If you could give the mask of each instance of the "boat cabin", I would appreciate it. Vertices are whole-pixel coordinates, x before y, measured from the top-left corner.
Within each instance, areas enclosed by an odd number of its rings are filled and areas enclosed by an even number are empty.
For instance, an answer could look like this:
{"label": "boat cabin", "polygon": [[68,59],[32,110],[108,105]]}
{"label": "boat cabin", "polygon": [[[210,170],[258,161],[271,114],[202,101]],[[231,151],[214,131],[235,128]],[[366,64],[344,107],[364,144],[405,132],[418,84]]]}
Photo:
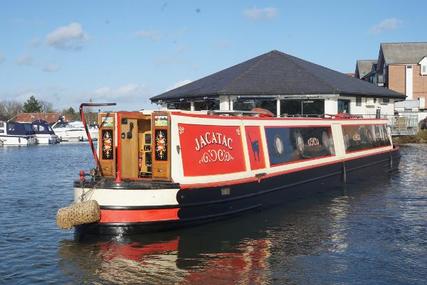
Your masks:
{"label": "boat cabin", "polygon": [[33,128],[31,123],[8,122],[0,121],[0,139],[4,145],[23,145],[34,144],[37,142]]}
{"label": "boat cabin", "polygon": [[274,118],[264,114],[237,111],[228,113],[189,112],[168,110],[169,111],[99,113],[99,143],[98,147],[99,167],[101,175],[121,180],[164,180],[184,184],[208,183],[212,181],[229,181],[237,179],[259,179],[264,176],[275,175],[284,171],[291,171],[305,167],[339,162],[354,157],[372,154],[375,152],[388,151],[393,148],[385,120],[335,117],[329,118]]}

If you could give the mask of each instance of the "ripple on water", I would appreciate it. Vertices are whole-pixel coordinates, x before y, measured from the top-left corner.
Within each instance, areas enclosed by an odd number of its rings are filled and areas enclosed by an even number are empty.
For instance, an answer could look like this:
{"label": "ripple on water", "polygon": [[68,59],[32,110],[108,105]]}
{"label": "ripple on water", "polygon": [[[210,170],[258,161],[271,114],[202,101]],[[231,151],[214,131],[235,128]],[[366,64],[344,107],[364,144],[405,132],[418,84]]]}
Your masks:
{"label": "ripple on water", "polygon": [[427,145],[413,145],[403,148],[400,172],[389,178],[379,178],[366,184],[350,185],[338,191],[297,200],[282,206],[220,222],[183,230],[109,239],[75,240],[72,231],[61,231],[56,228],[54,217],[58,208],[70,203],[72,199],[72,182],[80,169],[88,169],[93,166],[88,145],[64,144],[50,147],[0,148],[0,220],[0,284],[136,284],[305,284],[424,284],[427,260],[427,186]]}

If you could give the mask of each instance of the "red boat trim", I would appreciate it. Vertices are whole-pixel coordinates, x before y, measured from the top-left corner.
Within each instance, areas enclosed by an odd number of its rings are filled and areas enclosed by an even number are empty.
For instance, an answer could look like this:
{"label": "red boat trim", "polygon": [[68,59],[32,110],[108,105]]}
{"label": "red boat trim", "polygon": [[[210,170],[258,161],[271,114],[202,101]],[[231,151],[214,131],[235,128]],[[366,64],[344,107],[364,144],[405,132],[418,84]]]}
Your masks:
{"label": "red boat trim", "polygon": [[178,213],[179,208],[174,208],[170,209],[163,209],[141,210],[105,210],[101,209],[101,218],[99,223],[118,223],[125,222],[123,223],[142,222],[151,222],[162,221],[179,220]]}
{"label": "red boat trim", "polygon": [[121,181],[121,167],[122,169],[121,160],[121,119],[120,112],[119,112],[115,115],[117,115],[116,124],[117,122],[117,143],[116,141],[117,147],[117,152],[116,159],[117,169],[115,182],[118,183],[122,182]]}
{"label": "red boat trim", "polygon": [[325,124],[323,125],[286,125],[274,126],[276,125],[268,126],[264,126],[264,128],[276,128],[274,129],[281,128],[308,128],[319,127],[323,127],[331,129],[331,124]]}
{"label": "red boat trim", "polygon": [[258,181],[277,176],[290,173],[311,169],[318,167],[334,164],[337,164],[345,162],[370,156],[373,156],[385,153],[391,153],[398,150],[398,148],[393,148],[395,149],[380,151],[372,154],[368,154],[360,155],[356,157],[346,158],[344,159],[321,163],[311,165],[292,169],[287,170],[279,172],[273,173],[268,174],[259,178],[257,177],[251,177],[233,180],[227,181],[206,183],[186,184],[181,184],[181,189],[206,188],[216,187],[227,186]]}

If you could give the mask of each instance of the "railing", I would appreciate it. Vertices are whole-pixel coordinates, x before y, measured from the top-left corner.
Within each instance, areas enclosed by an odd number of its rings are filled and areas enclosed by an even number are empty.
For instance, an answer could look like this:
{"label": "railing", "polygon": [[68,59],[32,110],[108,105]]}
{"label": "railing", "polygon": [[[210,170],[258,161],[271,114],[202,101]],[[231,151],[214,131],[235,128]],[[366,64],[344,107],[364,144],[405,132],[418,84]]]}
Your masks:
{"label": "railing", "polygon": [[418,116],[416,115],[398,115],[394,116],[389,116],[387,119],[389,120],[389,124],[391,128],[391,134],[395,136],[402,135],[415,135],[419,130],[418,120]]}
{"label": "railing", "polygon": [[[417,115],[407,114],[401,115],[383,115],[379,118],[383,119],[387,119],[389,121],[389,125],[391,130],[391,134],[394,136],[405,135],[415,135],[419,130],[419,124]],[[326,115],[310,114],[306,114],[302,115],[298,114],[296,115],[288,115],[285,117],[326,117]],[[351,114],[351,115],[367,119],[373,119],[377,118],[377,114]]]}

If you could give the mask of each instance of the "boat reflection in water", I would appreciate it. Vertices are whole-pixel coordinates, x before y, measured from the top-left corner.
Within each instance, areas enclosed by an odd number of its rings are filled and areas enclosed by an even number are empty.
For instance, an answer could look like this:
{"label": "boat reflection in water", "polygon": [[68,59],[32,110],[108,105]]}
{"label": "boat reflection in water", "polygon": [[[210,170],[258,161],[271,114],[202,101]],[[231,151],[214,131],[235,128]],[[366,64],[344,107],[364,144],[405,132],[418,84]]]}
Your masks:
{"label": "boat reflection in water", "polygon": [[[347,195],[338,189],[328,195],[320,194],[312,197],[290,201],[285,207],[275,207],[268,210],[254,213],[233,219],[181,230],[146,234],[114,237],[100,236],[76,236],[74,240],[65,240],[60,243],[59,250],[61,269],[76,283],[94,282],[120,284],[247,284],[268,284],[278,279],[281,283],[304,279],[305,263],[304,258],[326,252],[334,252],[346,243],[346,236],[341,234],[348,228],[345,222],[345,211]],[[279,267],[281,274],[275,277],[271,272],[277,272]],[[301,268],[300,272],[294,272],[296,267]]]}
{"label": "boat reflection in water", "polygon": [[[128,236],[107,241],[102,241],[98,236],[91,240],[86,237],[84,241],[62,241],[59,248],[61,260],[60,264],[65,274],[72,272],[84,272],[80,276],[70,276],[74,282],[94,282],[120,284],[224,284],[265,284],[271,279],[268,260],[271,254],[271,240],[264,234],[258,234],[248,220],[246,225],[236,221],[212,224],[208,227],[203,226],[179,231],[150,234],[143,236]],[[71,270],[70,267],[78,266],[80,270]]]}

